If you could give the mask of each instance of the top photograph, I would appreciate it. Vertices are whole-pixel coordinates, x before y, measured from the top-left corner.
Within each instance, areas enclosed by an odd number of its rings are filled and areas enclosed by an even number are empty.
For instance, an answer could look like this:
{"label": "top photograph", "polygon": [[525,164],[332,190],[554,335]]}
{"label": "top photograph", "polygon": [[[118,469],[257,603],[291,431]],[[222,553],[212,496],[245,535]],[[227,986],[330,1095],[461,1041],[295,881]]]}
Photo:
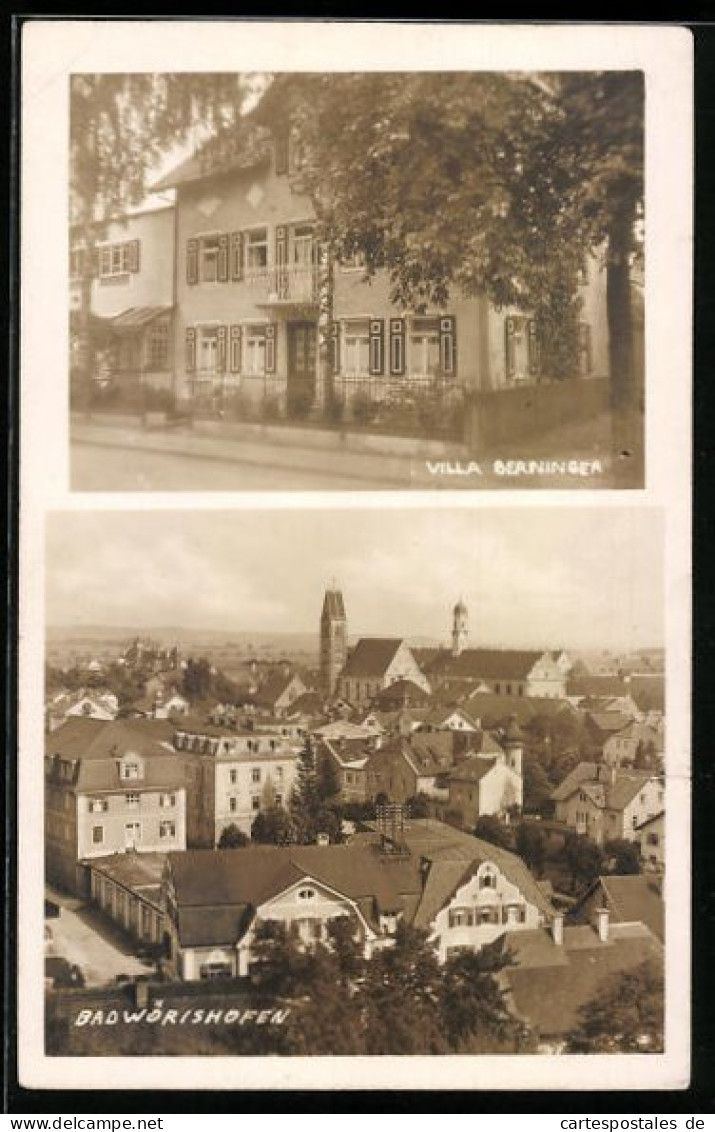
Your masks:
{"label": "top photograph", "polygon": [[586,71],[83,73],[69,76],[69,334],[70,486],[73,491],[195,491],[637,489],[645,487],[645,349],[644,75],[638,70]]}

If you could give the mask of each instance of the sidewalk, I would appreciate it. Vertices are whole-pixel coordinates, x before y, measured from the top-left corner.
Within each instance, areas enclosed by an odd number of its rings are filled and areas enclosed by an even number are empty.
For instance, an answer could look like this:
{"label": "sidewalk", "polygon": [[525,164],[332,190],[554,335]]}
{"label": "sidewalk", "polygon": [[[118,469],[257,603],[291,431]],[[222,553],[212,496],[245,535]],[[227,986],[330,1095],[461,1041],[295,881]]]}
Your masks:
{"label": "sidewalk", "polygon": [[[209,461],[232,468],[232,490],[296,490],[295,478],[313,478],[318,489],[442,489],[601,488],[614,486],[609,453],[609,416],[604,414],[592,420],[565,425],[532,439],[514,444],[510,451],[495,450],[467,456],[462,445],[451,449],[439,443],[402,438],[376,437],[274,427],[266,428],[209,422],[202,428],[149,428],[96,420],[72,422],[71,444],[94,449],[93,483],[72,484],[78,490],[112,490],[102,479],[100,448],[170,457],[176,462],[172,490],[192,490],[195,486],[193,471],[199,463]],[[240,467],[253,471],[245,485],[241,484]],[[149,472],[144,489],[155,490]],[[266,483],[261,483],[260,468],[266,471]]]}

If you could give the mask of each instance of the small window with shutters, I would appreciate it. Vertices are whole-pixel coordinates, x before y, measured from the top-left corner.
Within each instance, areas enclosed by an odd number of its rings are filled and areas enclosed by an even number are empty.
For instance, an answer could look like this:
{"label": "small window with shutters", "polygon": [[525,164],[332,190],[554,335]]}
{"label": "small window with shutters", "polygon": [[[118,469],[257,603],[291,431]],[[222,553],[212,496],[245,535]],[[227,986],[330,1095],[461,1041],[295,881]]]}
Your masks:
{"label": "small window with shutters", "polygon": [[243,329],[243,340],[244,344],[243,355],[243,372],[248,375],[261,376],[266,373],[266,355],[267,349],[266,324],[248,324]]}
{"label": "small window with shutters", "polygon": [[384,320],[378,319],[372,319],[369,324],[369,350],[370,348],[369,366],[370,374],[375,375],[381,375],[384,371]]}
{"label": "small window with shutters", "polygon": [[411,372],[419,376],[434,376],[440,371],[440,319],[432,317],[416,317],[411,320],[410,331],[410,348],[409,363]]}
{"label": "small window with shutters", "polygon": [[199,263],[200,267],[199,276],[201,282],[219,282],[219,235],[208,235],[200,238],[199,245]]}
{"label": "small window with shutters", "polygon": [[245,266],[247,274],[255,274],[265,271],[268,264],[268,229],[263,227],[247,231],[244,235],[245,255]]}
{"label": "small window with shutters", "polygon": [[389,319],[390,342],[389,346],[390,352],[390,373],[393,375],[402,375],[405,371],[405,321],[403,318]]}
{"label": "small window with shutters", "polygon": [[345,374],[358,376],[367,375],[371,372],[370,323],[366,318],[362,320],[346,320],[344,324],[342,342],[343,351],[342,366]]}

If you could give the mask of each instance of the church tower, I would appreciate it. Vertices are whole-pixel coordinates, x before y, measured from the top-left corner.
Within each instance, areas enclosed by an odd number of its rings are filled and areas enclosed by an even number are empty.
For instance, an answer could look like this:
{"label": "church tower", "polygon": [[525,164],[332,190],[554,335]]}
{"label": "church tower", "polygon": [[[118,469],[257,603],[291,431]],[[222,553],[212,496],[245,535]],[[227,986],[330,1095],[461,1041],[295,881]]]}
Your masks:
{"label": "church tower", "polygon": [[347,661],[347,622],[342,593],[333,583],[326,591],[320,621],[320,673],[322,690],[331,697],[335,694],[338,678]]}
{"label": "church tower", "polygon": [[468,633],[468,610],[462,599],[453,608],[452,647],[452,657],[458,657],[467,645]]}

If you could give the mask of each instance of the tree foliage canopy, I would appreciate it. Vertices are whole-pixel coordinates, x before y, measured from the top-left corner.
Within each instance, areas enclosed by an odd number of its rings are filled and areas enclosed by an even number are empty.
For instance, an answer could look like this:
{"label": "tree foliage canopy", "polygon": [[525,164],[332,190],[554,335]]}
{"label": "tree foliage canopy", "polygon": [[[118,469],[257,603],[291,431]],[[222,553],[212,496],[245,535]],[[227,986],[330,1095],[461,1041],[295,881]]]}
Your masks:
{"label": "tree foliage canopy", "polygon": [[569,1036],[567,1053],[658,1053],[664,1050],[664,981],[662,967],[651,959],[632,971],[613,977],[600,987],[597,995],[581,1010],[579,1024]]}

